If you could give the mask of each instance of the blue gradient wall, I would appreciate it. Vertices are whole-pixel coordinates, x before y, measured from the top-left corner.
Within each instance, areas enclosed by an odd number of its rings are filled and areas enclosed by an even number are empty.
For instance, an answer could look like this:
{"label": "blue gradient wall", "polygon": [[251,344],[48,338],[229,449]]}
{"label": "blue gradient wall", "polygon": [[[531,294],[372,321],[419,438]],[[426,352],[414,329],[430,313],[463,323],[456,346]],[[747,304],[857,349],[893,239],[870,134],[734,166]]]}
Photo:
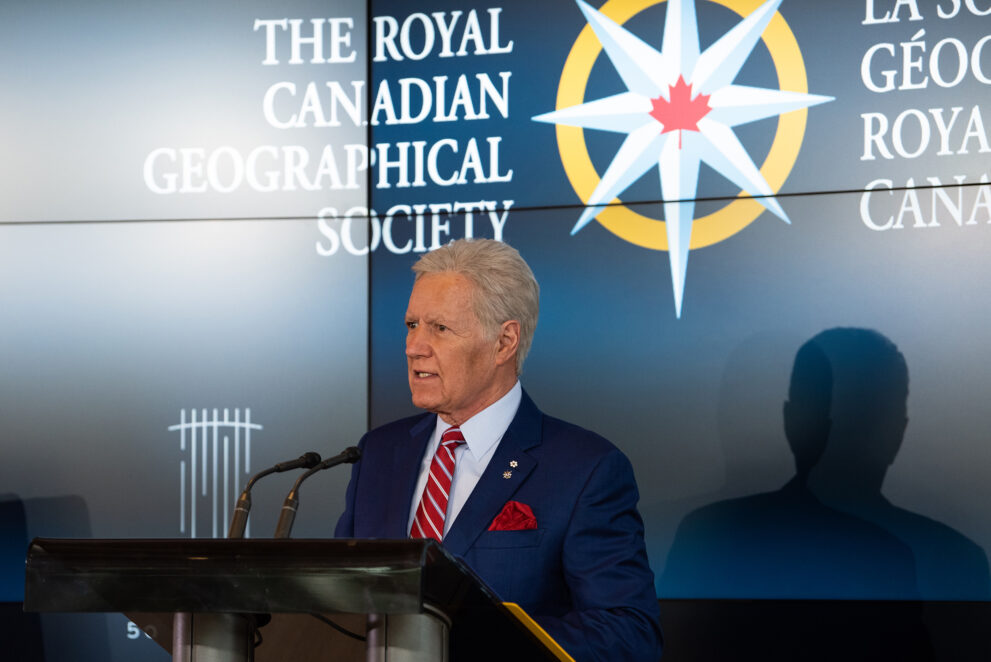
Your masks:
{"label": "blue gradient wall", "polygon": [[[190,417],[252,412],[252,456],[237,478],[309,449],[332,454],[373,426],[412,412],[406,388],[402,322],[414,259],[431,246],[464,236],[500,238],[520,249],[542,286],[542,313],[522,384],[546,412],[596,430],[620,445],[636,466],[649,551],[660,597],[988,599],[988,378],[987,236],[991,229],[988,153],[989,18],[968,4],[782,1],[759,38],[732,58],[736,85],[818,96],[808,108],[737,125],[732,131],[791,223],[760,206],[711,159],[700,167],[692,201],[691,236],[679,318],[666,235],[662,169],[651,167],[605,202],[608,212],[571,234],[594,188],[624,143],[624,133],[557,126],[536,116],[628,91],[618,68],[588,26],[600,14],[656,51],[664,51],[671,2],[653,2],[468,4],[433,3],[185,3],[162,5],[6,3],[0,13],[4,98],[0,105],[0,311],[0,489],[4,511],[4,601],[20,601],[18,550],[31,536],[190,536],[190,501],[197,502],[197,535],[212,535],[213,493],[190,493],[190,450],[174,426]],[[896,344],[908,369],[907,398],[880,371],[848,372],[877,354],[854,333],[815,342],[828,366],[829,403],[806,403],[812,425],[785,424],[795,355],[807,341],[834,327],[872,329]],[[342,503],[345,471],[308,488],[296,530],[300,536],[329,536]],[[761,8],[759,1],[696,2],[694,25],[702,52]],[[273,479],[256,490],[252,536],[267,536],[287,483]],[[292,19],[306,37],[319,24],[328,60],[334,38],[341,61],[314,61],[311,41],[292,64]],[[99,621],[109,658],[136,659],[124,620]],[[442,82],[446,106],[421,113],[427,89],[435,102]],[[351,93],[358,122],[326,83]],[[796,453],[811,453],[809,472],[796,474]],[[46,646],[58,650],[54,624],[45,630]],[[253,153],[257,183],[244,174]]]}

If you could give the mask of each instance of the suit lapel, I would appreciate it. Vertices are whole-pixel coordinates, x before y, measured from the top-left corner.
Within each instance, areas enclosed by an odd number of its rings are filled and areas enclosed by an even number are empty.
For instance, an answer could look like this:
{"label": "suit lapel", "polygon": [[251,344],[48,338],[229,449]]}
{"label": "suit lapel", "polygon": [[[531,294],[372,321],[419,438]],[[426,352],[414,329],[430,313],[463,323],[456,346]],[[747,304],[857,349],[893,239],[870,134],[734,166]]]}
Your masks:
{"label": "suit lapel", "polygon": [[[454,555],[464,555],[474,542],[487,528],[537,465],[537,461],[529,452],[540,443],[542,415],[525,391],[516,415],[497,447],[492,458],[465,504],[444,539],[444,546]],[[506,472],[510,474],[508,478],[504,477]],[[510,466],[515,460],[516,466]]]}
{"label": "suit lapel", "polygon": [[436,421],[436,415],[426,415],[410,429],[409,437],[396,446],[393,461],[392,471],[382,475],[391,477],[390,485],[386,487],[386,492],[389,496],[386,506],[386,519],[384,526],[383,536],[393,538],[407,538],[409,533],[408,528],[409,514],[419,473],[419,468]]}

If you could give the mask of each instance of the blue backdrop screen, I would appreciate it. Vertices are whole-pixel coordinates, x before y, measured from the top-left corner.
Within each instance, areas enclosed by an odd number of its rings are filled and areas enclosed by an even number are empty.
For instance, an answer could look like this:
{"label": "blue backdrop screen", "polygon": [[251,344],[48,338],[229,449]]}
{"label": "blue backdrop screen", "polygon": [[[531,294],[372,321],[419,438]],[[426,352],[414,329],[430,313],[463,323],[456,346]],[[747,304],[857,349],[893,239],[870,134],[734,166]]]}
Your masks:
{"label": "blue backdrop screen", "polygon": [[[413,262],[426,251],[461,236],[497,238],[519,248],[542,284],[542,315],[521,382],[544,411],[600,432],[627,452],[636,469],[651,563],[661,598],[850,598],[987,600],[989,593],[988,377],[988,277],[991,30],[987,11],[972,3],[655,0],[537,3],[393,2],[185,4],[157,5],[6,3],[0,11],[0,50],[6,62],[0,134],[8,156],[0,166],[0,307],[3,548],[2,599],[21,600],[23,547],[32,536],[222,536],[236,491],[253,471],[311,449],[329,454],[355,442],[367,428],[413,412],[406,388],[403,319]],[[345,471],[308,491],[297,534],[328,537],[342,505]],[[267,536],[288,483],[259,484],[251,535]],[[106,655],[134,660],[124,622],[108,621]]]}

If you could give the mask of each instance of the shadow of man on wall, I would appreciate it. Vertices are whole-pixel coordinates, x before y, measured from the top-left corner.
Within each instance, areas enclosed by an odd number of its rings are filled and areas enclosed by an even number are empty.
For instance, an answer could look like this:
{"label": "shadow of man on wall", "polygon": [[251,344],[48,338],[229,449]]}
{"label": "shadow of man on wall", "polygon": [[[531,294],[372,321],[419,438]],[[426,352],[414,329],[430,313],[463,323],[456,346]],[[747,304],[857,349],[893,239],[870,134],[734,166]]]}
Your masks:
{"label": "shadow of man on wall", "polygon": [[[25,556],[30,541],[34,536],[88,539],[92,537],[90,513],[86,502],[80,495],[65,495],[24,499],[15,493],[0,494],[0,586],[5,596],[0,604],[0,659],[21,662],[94,662],[114,659],[108,628],[111,622],[118,624],[121,617],[100,613],[23,613],[23,603],[25,584]],[[124,628],[120,626],[119,632],[123,640]]]}
{"label": "shadow of man on wall", "polygon": [[806,345],[813,345],[828,358],[833,374],[831,421],[828,442],[809,475],[808,486],[821,502],[835,509],[878,525],[896,537],[911,549],[915,560],[918,591],[921,598],[928,600],[988,600],[991,596],[988,561],[984,551],[970,539],[943,523],[895,505],[882,494],[884,479],[901,447],[908,422],[907,400],[909,389],[909,375],[905,358],[892,342],[876,331],[856,328],[835,328],[820,333]]}
{"label": "shadow of man on wall", "polygon": [[[880,333],[868,329],[836,328],[824,331],[802,345],[796,355],[783,413],[784,431],[795,462],[795,475],[779,490],[715,502],[691,512],[680,522],[660,584],[662,595],[701,598],[737,598],[749,601],[694,601],[683,614],[692,654],[685,659],[820,659],[871,660],[986,659],[988,647],[982,643],[986,610],[965,609],[965,623],[957,623],[960,610],[950,600],[987,600],[990,592],[987,556],[977,544],[949,526],[892,504],[882,493],[883,482],[900,449],[908,423],[907,400],[909,384],[907,362],[897,347]],[[672,637],[670,652],[676,653],[677,641]],[[759,604],[753,598],[776,599]],[[917,599],[945,601],[922,604]],[[800,598],[835,599],[811,602]]]}
{"label": "shadow of man on wall", "polygon": [[910,599],[918,597],[914,557],[908,546],[882,527],[863,518],[825,504],[810,490],[809,479],[830,441],[834,375],[830,359],[814,340],[808,342],[797,352],[783,414],[785,435],[795,462],[795,476],[778,490],[712,503],[688,514],[678,527],[661,582],[662,594],[708,598],[841,599]]}

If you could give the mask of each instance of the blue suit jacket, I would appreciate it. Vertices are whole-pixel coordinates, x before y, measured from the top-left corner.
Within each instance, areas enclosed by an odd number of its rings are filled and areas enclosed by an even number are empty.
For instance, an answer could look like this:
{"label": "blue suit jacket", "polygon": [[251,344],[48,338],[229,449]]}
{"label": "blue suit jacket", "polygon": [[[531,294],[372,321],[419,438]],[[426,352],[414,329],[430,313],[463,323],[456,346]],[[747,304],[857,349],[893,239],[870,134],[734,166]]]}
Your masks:
{"label": "blue suit jacket", "polygon": [[[642,521],[636,509],[638,493],[630,461],[613,445],[596,434],[542,414],[525,392],[519,410],[498,446],[488,466],[442,543],[446,549],[466,562],[504,600],[519,603],[577,660],[659,660],[661,652],[658,605],[644,546]],[[362,459],[353,467],[345,508],[334,532],[337,537],[378,538],[408,538],[407,524],[420,464],[436,421],[432,413],[396,421],[367,433],[361,441]],[[510,499],[530,505],[539,528],[515,531],[487,531],[490,524]]]}

